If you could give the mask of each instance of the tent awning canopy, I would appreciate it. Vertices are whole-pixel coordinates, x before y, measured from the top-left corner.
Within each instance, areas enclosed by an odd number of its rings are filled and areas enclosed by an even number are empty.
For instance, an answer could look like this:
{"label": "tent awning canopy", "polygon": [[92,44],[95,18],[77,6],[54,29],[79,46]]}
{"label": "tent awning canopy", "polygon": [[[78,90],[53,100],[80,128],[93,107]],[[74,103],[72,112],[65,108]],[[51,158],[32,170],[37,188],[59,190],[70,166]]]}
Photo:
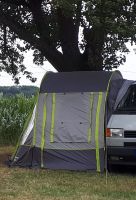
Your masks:
{"label": "tent awning canopy", "polygon": [[[32,115],[29,121],[29,123],[20,139],[19,145],[16,152],[11,161],[11,166],[32,167],[37,167],[53,169],[82,170],[88,170],[101,172],[104,171],[105,165],[105,140],[104,136],[105,122],[110,117],[119,90],[122,84],[123,79],[119,71],[112,72],[98,71],[89,71],[83,72],[63,72],[55,73],[51,72],[46,74],[42,81],[38,98]],[[107,114],[104,114],[106,110]]]}
{"label": "tent awning canopy", "polygon": [[51,72],[46,74],[46,77],[44,77],[43,81],[42,81],[40,89],[40,93],[45,93],[45,92],[49,93],[56,92],[56,93],[63,92],[88,92],[90,91],[95,92],[99,92],[99,91],[103,92],[107,90],[107,87],[112,74],[114,74],[114,77],[122,78],[122,76],[120,72],[118,71],[113,72],[101,71],[83,71],[79,72],[69,72],[53,73]]}

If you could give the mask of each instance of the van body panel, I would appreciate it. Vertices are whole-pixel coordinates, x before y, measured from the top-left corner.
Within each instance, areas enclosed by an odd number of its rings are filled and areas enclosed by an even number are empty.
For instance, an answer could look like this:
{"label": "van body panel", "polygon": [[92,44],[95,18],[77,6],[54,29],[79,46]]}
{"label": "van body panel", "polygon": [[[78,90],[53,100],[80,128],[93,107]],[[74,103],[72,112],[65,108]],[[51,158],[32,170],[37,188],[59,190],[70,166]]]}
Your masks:
{"label": "van body panel", "polygon": [[123,94],[122,99],[121,97],[119,101],[118,99],[118,103],[114,112],[111,116],[107,126],[110,130],[108,130],[110,134],[109,137],[106,137],[107,150],[107,154],[108,162],[109,166],[114,165],[136,165],[136,84],[131,84]]}
{"label": "van body panel", "polygon": [[123,128],[125,130],[136,130],[136,113],[134,114],[128,114],[130,115],[126,114],[113,114],[110,119],[107,127],[110,128]]}

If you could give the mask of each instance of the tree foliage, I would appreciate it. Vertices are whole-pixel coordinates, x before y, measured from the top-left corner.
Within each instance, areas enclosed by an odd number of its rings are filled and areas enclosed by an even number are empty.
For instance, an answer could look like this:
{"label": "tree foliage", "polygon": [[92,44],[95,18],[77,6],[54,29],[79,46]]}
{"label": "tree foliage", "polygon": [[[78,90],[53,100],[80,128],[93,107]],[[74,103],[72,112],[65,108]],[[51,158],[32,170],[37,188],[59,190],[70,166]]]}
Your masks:
{"label": "tree foliage", "polygon": [[17,76],[18,72],[21,72],[31,79],[31,74],[27,72],[24,65],[22,64],[23,60],[23,55],[22,53],[30,49],[34,50],[34,62],[37,64],[42,64],[46,59],[59,71],[95,70],[99,70],[116,68],[125,61],[125,54],[128,50],[125,44],[130,40],[132,44],[136,42],[136,0],[93,0],[89,1],[85,0],[0,0],[0,55],[1,69],[6,71],[12,74],[15,79]]}

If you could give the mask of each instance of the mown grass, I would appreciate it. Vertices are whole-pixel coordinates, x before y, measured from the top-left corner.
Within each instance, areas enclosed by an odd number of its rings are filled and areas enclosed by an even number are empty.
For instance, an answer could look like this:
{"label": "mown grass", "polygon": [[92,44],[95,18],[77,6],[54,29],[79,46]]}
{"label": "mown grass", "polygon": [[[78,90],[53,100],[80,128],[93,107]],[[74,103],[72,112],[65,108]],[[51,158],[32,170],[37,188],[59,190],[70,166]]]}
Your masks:
{"label": "mown grass", "polygon": [[[74,172],[58,170],[59,171],[51,170],[37,170],[29,169],[13,168],[9,168],[3,164],[1,158],[0,171],[0,200],[61,200],[73,200],[77,199],[82,200],[116,200],[114,199],[123,200],[136,200],[136,177],[132,175],[108,174],[107,179],[105,174],[101,174],[88,172],[78,172],[74,171]],[[0,147],[0,159],[1,155],[5,154],[9,155],[15,149],[12,147]]]}

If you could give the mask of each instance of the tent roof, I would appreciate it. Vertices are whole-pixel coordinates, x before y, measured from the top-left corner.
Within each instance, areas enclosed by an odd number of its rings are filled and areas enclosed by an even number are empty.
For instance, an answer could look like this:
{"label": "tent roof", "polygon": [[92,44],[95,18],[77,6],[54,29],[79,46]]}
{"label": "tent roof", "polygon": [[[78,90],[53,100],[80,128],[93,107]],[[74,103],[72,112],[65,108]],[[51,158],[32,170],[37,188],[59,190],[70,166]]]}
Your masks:
{"label": "tent roof", "polygon": [[118,71],[111,72],[101,71],[82,71],[80,72],[61,72],[55,73],[51,72],[46,74],[42,81],[40,89],[40,93],[45,93],[60,92],[97,92],[102,91],[102,92],[107,90],[108,83],[112,74],[114,74],[115,75],[111,77],[116,79],[116,77],[122,79],[122,76],[120,72]]}

